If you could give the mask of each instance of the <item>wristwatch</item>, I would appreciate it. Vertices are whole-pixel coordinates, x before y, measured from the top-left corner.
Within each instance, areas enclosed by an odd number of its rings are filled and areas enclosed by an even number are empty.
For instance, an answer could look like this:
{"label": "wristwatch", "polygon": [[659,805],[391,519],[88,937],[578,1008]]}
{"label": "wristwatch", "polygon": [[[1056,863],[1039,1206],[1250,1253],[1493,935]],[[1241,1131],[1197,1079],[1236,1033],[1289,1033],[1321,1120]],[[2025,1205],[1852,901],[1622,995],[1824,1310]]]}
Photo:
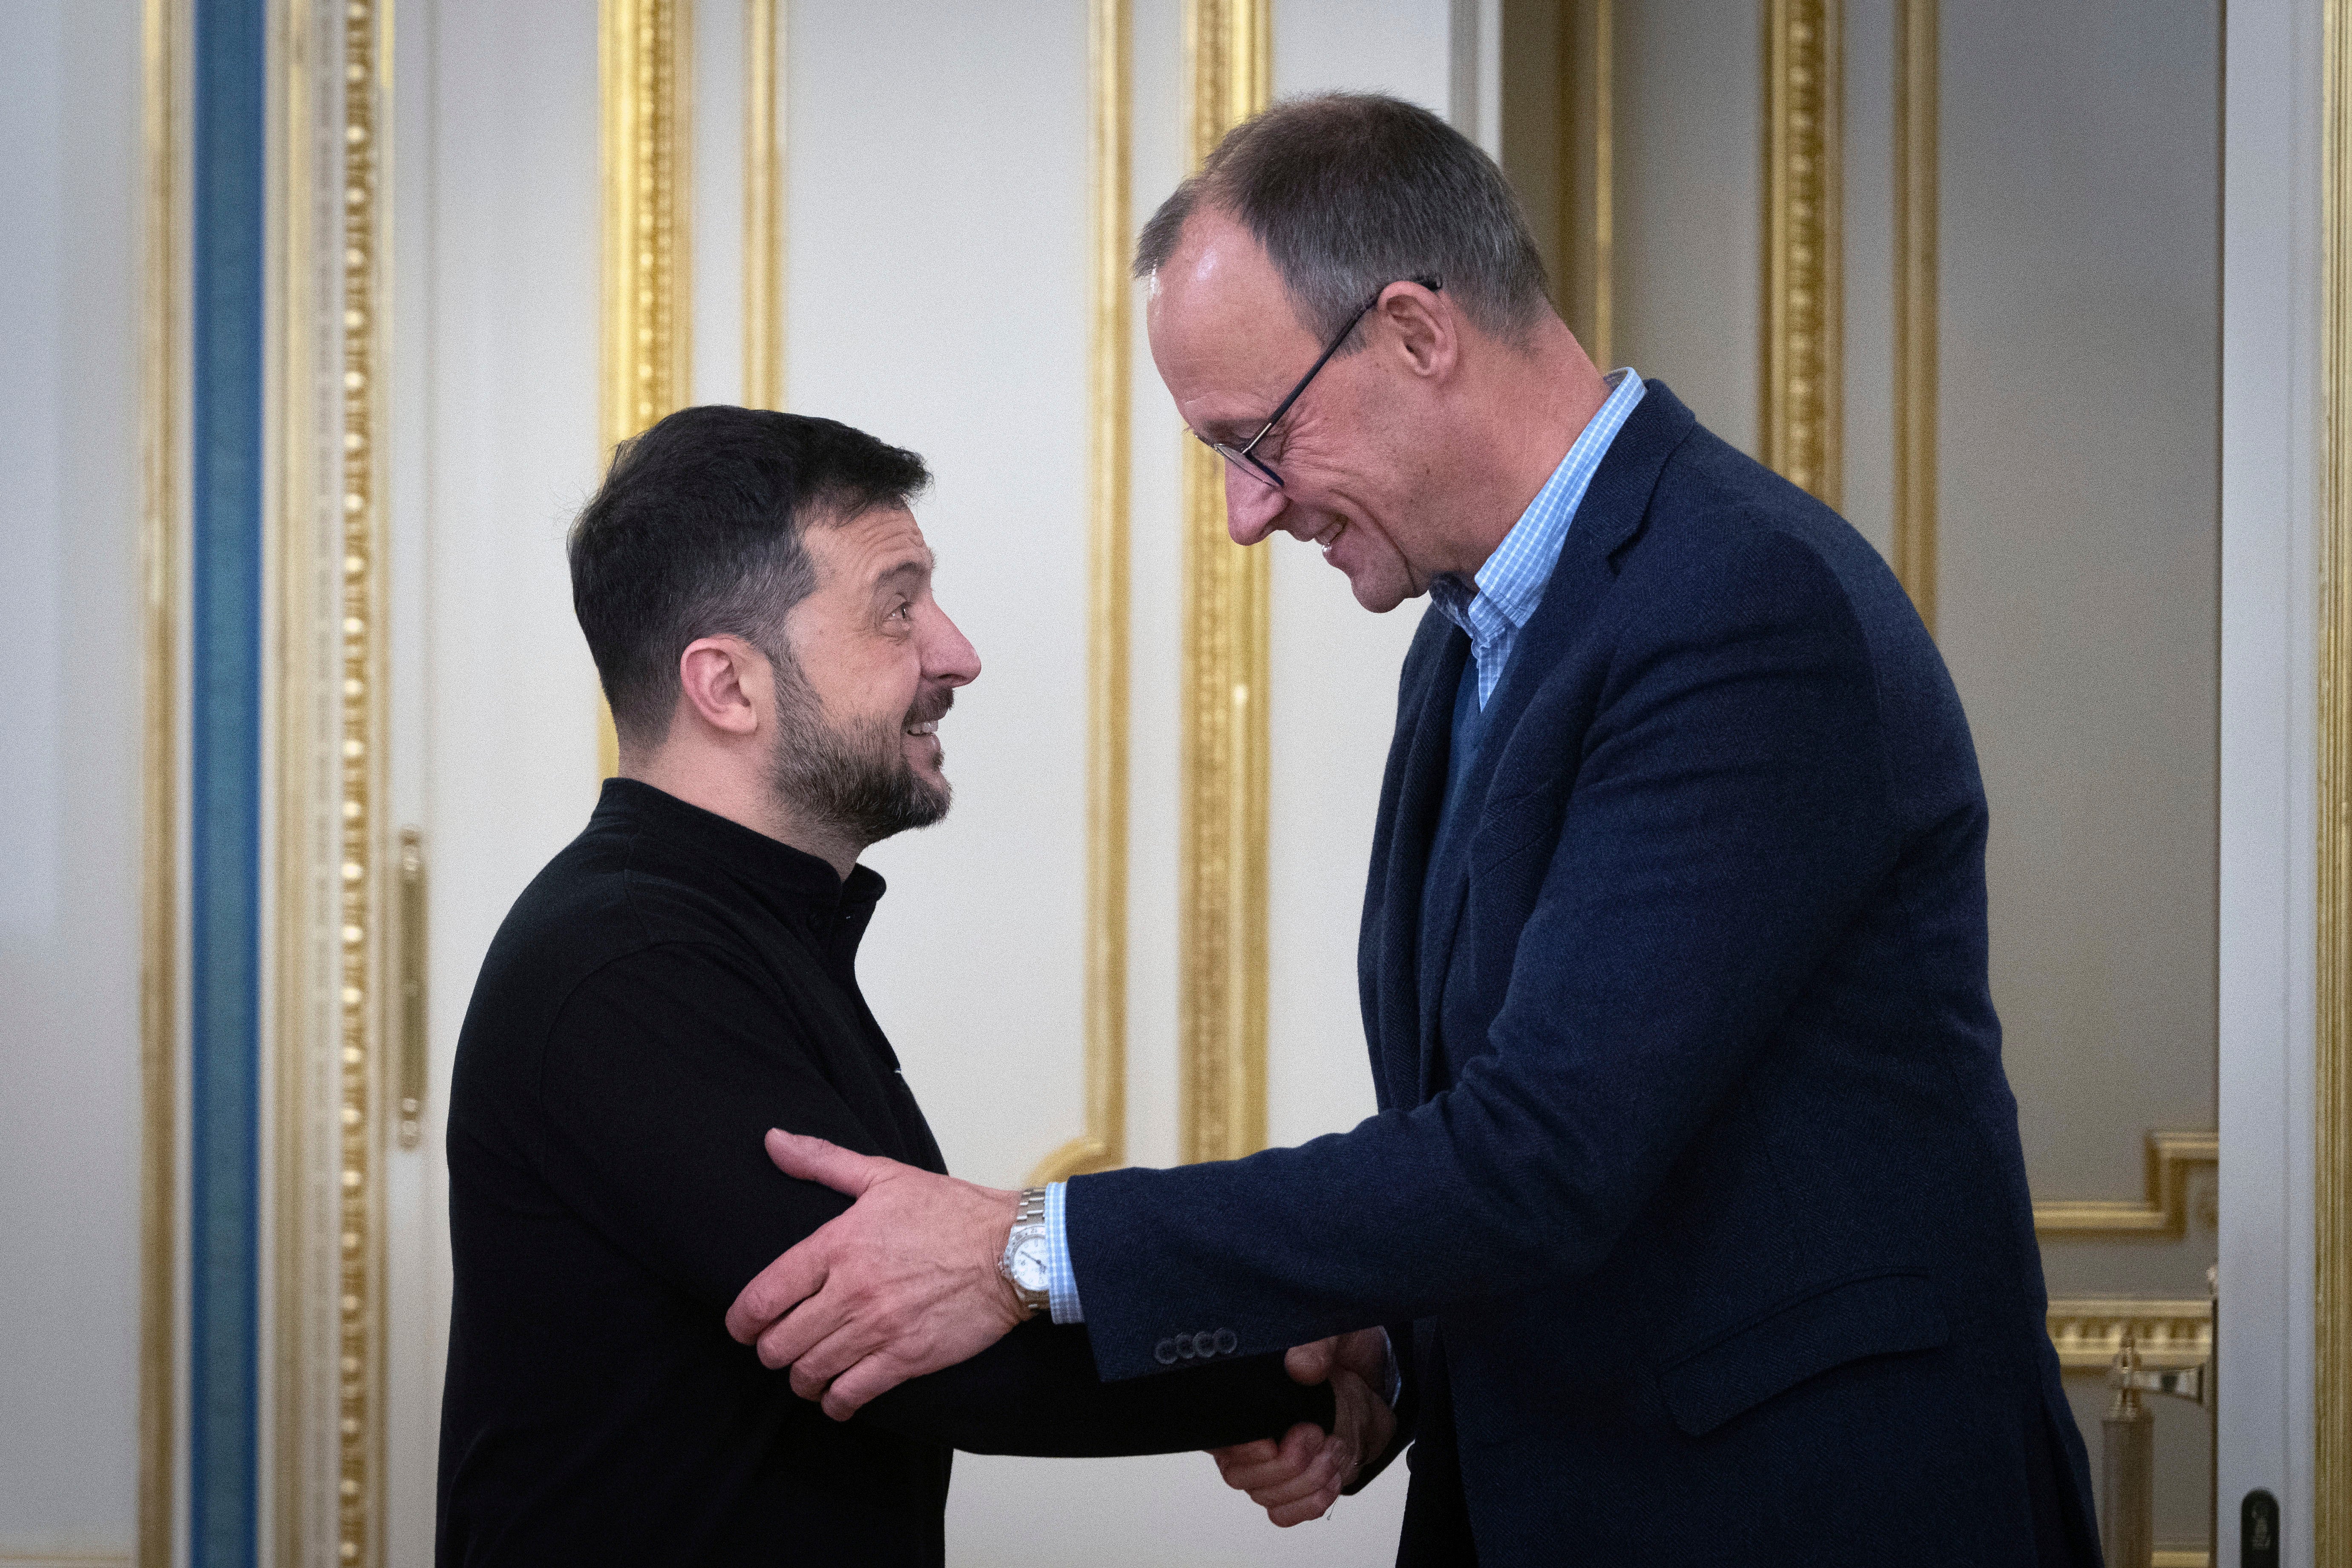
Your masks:
{"label": "wristwatch", "polygon": [[1034,1316],[1048,1309],[1050,1279],[1045,1216],[1045,1188],[1034,1186],[1023,1191],[999,1267],[1027,1316]]}

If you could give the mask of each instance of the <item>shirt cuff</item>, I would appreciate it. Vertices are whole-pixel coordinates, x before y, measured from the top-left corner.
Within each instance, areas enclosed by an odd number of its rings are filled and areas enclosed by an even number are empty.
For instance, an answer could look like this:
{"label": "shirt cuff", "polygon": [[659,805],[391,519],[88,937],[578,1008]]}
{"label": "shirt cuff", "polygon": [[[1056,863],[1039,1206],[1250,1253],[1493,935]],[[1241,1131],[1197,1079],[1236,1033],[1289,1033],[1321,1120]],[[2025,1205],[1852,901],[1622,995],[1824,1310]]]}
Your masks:
{"label": "shirt cuff", "polygon": [[1083,1323],[1084,1315],[1067,1241],[1065,1214],[1066,1182],[1048,1184],[1045,1193],[1045,1223],[1047,1255],[1049,1310],[1052,1321],[1057,1324]]}

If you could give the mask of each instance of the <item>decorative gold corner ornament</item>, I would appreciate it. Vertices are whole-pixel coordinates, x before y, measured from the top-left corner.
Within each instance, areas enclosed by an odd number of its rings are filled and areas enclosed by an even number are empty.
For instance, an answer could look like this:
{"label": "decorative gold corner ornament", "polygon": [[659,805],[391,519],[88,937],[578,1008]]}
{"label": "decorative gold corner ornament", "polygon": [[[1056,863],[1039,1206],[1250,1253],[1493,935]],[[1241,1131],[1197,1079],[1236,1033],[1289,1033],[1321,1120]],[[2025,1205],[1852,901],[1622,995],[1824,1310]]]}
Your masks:
{"label": "decorative gold corner ornament", "polygon": [[1574,0],[1560,10],[1559,73],[1561,86],[1559,132],[1559,306],[1566,321],[1595,364],[1606,374],[1613,360],[1614,0]]}
{"label": "decorative gold corner ornament", "polygon": [[2313,1562],[2352,1562],[2352,0],[2326,0],[2323,23],[2322,175],[2322,387],[2324,427],[2317,693],[2315,1126]]}
{"label": "decorative gold corner ornament", "polygon": [[180,1050],[180,859],[181,619],[189,528],[183,449],[186,365],[183,347],[188,212],[184,198],[184,69],[189,57],[186,0],[145,0],[142,20],[144,219],[142,342],[141,608],[142,655],[140,1052],[142,1110],[136,1561],[144,1568],[169,1568],[173,1559],[178,1370],[176,1352]]}
{"label": "decorative gold corner ornament", "polygon": [[[602,185],[602,329],[600,334],[600,454],[608,462],[614,447],[683,405],[689,390],[691,307],[688,218],[689,65],[692,50],[690,0],[599,0]],[[617,742],[609,714],[600,704],[600,770],[607,777],[617,770]]]}
{"label": "decorative gold corner ornament", "polygon": [[2151,1131],[2145,1136],[2145,1196],[2140,1200],[2065,1200],[2037,1203],[2032,1206],[2036,1235],[2042,1237],[2101,1238],[2158,1236],[2178,1239],[2186,1234],[2189,1217],[2188,1184],[2193,1172],[2216,1169],[2218,1163],[2218,1134],[2208,1131]]}
{"label": "decorative gold corner ornament", "polygon": [[1841,504],[1843,307],[1842,246],[1842,0],[1766,0],[1764,44],[1763,294],[1759,451],[1763,462],[1833,508]]}
{"label": "decorative gold corner ornament", "polygon": [[782,0],[744,0],[746,47],[743,247],[743,363],[745,406],[779,410],[785,406],[785,303],[783,281],[784,155],[782,141],[783,100]]}
{"label": "decorative gold corner ornament", "polygon": [[[1180,1148],[1185,1162],[1239,1157],[1265,1146],[1266,1127],[1268,695],[1270,570],[1266,551],[1236,547],[1227,535],[1223,460],[1188,437],[1183,457],[1184,608],[1180,1047],[1181,1066]],[[1185,32],[1191,97],[1190,165],[1197,168],[1233,126],[1265,107],[1270,98],[1270,0],[1186,0]]]}
{"label": "decorative gold corner ornament", "polygon": [[1129,0],[1092,0],[1090,11],[1094,248],[1090,331],[1089,742],[1087,774],[1087,900],[1084,1011],[1085,1131],[1045,1158],[1030,1178],[1033,1185],[1120,1165],[1125,1160],[1129,823],[1129,489],[1132,317],[1129,259],[1130,240],[1131,25]]}
{"label": "decorative gold corner ornament", "polygon": [[390,36],[387,0],[289,0],[283,56],[282,267],[270,289],[278,321],[280,469],[266,537],[274,668],[266,710],[276,773],[275,998],[267,1037],[277,1110],[274,1148],[274,1484],[270,1494],[278,1560],[371,1566],[384,1561],[384,1237],[383,1177],[386,1151],[383,974],[391,898],[389,828],[378,819],[386,796],[387,548],[383,463]]}
{"label": "decorative gold corner ornament", "polygon": [[1893,565],[1932,637],[1937,622],[1937,529],[1939,50],[1938,0],[1900,0],[1896,15],[1895,117],[1895,414]]}

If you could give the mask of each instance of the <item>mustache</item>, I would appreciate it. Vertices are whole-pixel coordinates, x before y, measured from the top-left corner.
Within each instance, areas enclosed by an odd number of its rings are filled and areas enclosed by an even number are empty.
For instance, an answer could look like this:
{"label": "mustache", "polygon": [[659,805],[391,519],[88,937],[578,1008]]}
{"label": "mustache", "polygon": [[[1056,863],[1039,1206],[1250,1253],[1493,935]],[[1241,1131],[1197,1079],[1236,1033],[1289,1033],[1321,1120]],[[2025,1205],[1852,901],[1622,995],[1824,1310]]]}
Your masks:
{"label": "mustache", "polygon": [[906,722],[909,724],[933,722],[942,718],[953,705],[954,692],[952,688],[942,686],[921,692],[908,710]]}

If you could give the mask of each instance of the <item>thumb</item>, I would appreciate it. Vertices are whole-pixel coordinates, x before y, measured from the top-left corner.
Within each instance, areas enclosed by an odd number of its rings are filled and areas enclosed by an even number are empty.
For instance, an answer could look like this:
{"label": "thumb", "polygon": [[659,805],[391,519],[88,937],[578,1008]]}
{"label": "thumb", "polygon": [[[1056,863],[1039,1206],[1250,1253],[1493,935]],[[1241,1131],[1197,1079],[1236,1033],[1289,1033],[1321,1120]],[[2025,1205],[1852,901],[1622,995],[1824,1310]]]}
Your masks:
{"label": "thumb", "polygon": [[786,1174],[800,1179],[817,1182],[852,1197],[860,1195],[885,1173],[891,1162],[845,1150],[821,1139],[772,1129],[765,1134],[764,1147],[772,1163]]}
{"label": "thumb", "polygon": [[1336,1359],[1337,1340],[1328,1338],[1290,1349],[1285,1356],[1286,1371],[1295,1383],[1310,1385],[1324,1383],[1329,1378]]}

